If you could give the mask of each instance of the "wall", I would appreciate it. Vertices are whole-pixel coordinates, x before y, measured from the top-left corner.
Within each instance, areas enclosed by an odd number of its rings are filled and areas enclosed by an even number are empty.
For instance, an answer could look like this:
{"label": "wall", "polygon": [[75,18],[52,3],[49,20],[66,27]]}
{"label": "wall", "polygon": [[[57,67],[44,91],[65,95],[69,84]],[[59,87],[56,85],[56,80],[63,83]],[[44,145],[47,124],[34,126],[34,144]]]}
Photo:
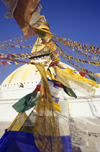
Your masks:
{"label": "wall", "polygon": [[[100,98],[99,91],[100,89],[96,89],[96,94],[95,98],[90,98],[83,95],[78,92],[78,97],[77,99],[67,96],[62,90],[59,94],[59,103],[61,107],[62,114],[67,116],[80,117],[89,117],[93,118],[98,117],[100,116]],[[11,86],[2,86],[0,92],[0,121],[12,121],[15,117],[17,114],[17,113],[12,107],[12,105],[16,102],[21,98],[27,94],[32,92],[35,88],[36,84],[29,82],[30,83],[25,83],[23,88],[19,87],[20,86],[15,84],[11,84]]]}
{"label": "wall", "polygon": [[98,118],[100,115],[100,88],[96,88],[95,93],[95,97],[88,97],[78,92],[75,93],[79,96],[78,97],[77,99],[69,98],[68,97],[68,101],[69,109],[68,107],[69,111],[69,114],[74,117],[85,117]]}

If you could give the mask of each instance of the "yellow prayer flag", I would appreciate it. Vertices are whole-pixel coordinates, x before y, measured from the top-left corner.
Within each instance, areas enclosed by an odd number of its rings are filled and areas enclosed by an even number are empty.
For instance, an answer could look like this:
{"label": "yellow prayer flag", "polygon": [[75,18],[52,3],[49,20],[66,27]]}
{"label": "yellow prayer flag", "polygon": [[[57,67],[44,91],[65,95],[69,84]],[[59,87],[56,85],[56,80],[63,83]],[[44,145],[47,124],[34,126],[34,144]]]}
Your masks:
{"label": "yellow prayer flag", "polygon": [[52,80],[52,75],[51,74],[47,69],[46,74],[47,75],[49,75]]}
{"label": "yellow prayer flag", "polygon": [[17,65],[18,65],[18,62],[13,62]]}
{"label": "yellow prayer flag", "polygon": [[23,45],[21,46],[25,48],[25,45]]}
{"label": "yellow prayer flag", "polygon": [[100,73],[95,73],[96,74],[100,79]]}
{"label": "yellow prayer flag", "polygon": [[1,47],[3,47],[5,45],[3,44],[1,45],[0,46]]}

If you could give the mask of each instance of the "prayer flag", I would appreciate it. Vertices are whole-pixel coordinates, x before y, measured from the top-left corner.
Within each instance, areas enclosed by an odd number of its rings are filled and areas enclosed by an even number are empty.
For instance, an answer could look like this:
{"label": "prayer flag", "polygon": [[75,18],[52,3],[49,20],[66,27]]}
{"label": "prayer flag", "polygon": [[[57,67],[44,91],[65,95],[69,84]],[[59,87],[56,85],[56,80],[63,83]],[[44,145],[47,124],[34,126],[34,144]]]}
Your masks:
{"label": "prayer flag", "polygon": [[29,94],[20,99],[19,101],[12,106],[17,112],[23,112],[30,109],[31,108],[37,104],[38,100],[38,93],[37,92],[33,92]]}
{"label": "prayer flag", "polygon": [[88,73],[86,74],[92,79],[90,80],[96,81],[95,76],[94,78],[94,73],[91,72],[90,74],[90,72]]}

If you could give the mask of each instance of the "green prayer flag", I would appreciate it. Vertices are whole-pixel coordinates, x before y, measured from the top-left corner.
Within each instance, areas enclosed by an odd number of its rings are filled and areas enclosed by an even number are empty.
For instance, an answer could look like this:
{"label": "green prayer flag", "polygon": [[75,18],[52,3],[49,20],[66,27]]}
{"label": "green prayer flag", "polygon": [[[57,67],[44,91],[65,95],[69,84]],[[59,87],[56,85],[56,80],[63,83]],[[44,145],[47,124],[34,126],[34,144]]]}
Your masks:
{"label": "green prayer flag", "polygon": [[66,93],[70,96],[73,97],[77,98],[77,97],[73,90],[72,89],[67,87],[62,84],[62,87],[65,92]]}
{"label": "green prayer flag", "polygon": [[46,69],[50,72],[51,75],[51,72],[49,68]]}
{"label": "green prayer flag", "polygon": [[12,106],[17,112],[26,112],[24,111],[28,110],[37,104],[38,100],[38,93],[37,92],[33,92],[29,94],[20,99],[19,101]]}
{"label": "green prayer flag", "polygon": [[64,91],[66,93],[70,96],[73,97],[77,98],[77,97],[73,90],[72,89],[65,86],[60,82],[55,80],[52,80],[56,83],[57,83],[61,84]]}
{"label": "green prayer flag", "polygon": [[90,72],[92,73],[87,73],[87,75],[92,79],[90,80],[96,81],[95,76],[94,78],[94,73]]}
{"label": "green prayer flag", "polygon": [[38,36],[44,38],[46,35],[46,31],[44,31],[40,29],[34,27],[34,28],[36,31]]}

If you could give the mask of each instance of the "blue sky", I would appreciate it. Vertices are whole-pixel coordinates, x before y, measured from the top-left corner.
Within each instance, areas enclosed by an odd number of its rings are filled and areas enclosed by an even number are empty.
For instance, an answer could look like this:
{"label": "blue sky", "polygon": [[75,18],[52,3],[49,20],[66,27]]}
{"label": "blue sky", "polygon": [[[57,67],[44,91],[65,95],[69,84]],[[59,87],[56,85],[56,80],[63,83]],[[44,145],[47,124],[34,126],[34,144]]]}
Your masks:
{"label": "blue sky", "polygon": [[[95,45],[100,46],[100,0],[58,0],[41,0],[40,3],[42,6],[41,15],[45,15],[46,18],[49,23],[50,27],[50,31],[54,34],[60,37],[63,37],[71,40],[78,41],[90,44],[94,44]],[[4,18],[4,14],[9,11],[4,4],[0,0],[0,41],[2,41],[18,37],[23,35],[23,34],[19,26],[13,18],[9,19]],[[2,82],[13,70],[22,65],[22,64],[17,65],[11,65],[7,68],[1,73],[0,74],[0,85]],[[5,67],[2,65],[0,65],[0,71]],[[18,53],[22,50],[17,50],[16,49],[16,53],[18,52]],[[27,50],[27,52],[31,51],[32,50]]]}

